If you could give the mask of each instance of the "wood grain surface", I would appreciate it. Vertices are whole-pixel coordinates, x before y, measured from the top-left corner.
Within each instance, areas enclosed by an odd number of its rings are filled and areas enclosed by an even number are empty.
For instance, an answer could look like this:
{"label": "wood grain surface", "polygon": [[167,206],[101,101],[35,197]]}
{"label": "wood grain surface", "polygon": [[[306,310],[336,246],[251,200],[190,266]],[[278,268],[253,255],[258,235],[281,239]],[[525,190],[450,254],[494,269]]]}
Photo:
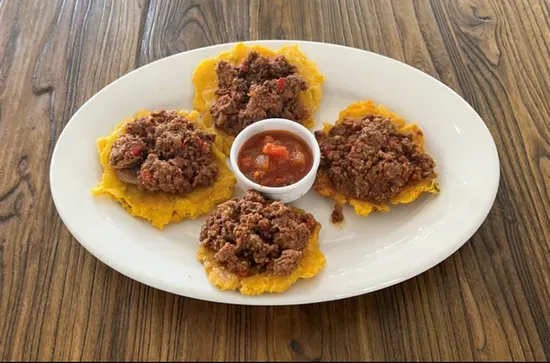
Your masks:
{"label": "wood grain surface", "polygon": [[[550,360],[550,91],[550,2],[546,0],[425,0],[209,1],[0,0],[0,360],[324,360]],[[158,291],[124,277],[94,258],[72,237],[57,215],[49,190],[49,162],[58,136],[75,111],[102,87],[135,68],[171,54],[213,44],[254,39],[301,39],[343,44],[380,53],[412,65],[437,78],[462,95],[484,119],[495,140],[500,155],[502,178],[496,203],[484,225],[463,248],[435,268],[405,283],[368,295],[330,303],[291,307],[242,307],[201,302]]]}

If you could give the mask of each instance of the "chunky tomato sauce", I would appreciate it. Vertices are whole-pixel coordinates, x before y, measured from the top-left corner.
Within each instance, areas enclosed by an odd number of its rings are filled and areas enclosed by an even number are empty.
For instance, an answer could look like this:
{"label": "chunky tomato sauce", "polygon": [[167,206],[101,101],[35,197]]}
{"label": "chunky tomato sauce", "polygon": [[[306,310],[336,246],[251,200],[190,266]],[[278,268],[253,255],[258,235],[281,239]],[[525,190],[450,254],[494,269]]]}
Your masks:
{"label": "chunky tomato sauce", "polygon": [[251,137],[242,147],[239,153],[238,160],[238,166],[240,170],[247,178],[260,185],[271,187],[279,187],[291,185],[302,179],[312,169],[313,159],[312,152],[306,142],[296,135],[290,132],[281,130],[274,130],[260,133]]}

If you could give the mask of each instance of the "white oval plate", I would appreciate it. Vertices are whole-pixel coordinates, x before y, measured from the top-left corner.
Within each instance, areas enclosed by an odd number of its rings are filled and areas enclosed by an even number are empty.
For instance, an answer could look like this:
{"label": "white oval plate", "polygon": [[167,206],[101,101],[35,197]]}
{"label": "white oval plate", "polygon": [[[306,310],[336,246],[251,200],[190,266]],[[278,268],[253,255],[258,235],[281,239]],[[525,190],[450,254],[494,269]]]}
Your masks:
{"label": "white oval plate", "polygon": [[410,122],[418,123],[425,134],[426,148],[437,162],[441,192],[438,196],[423,196],[413,203],[395,207],[388,213],[373,214],[366,218],[356,217],[348,206],[344,210],[346,220],[344,228],[335,228],[328,220],[334,203],[311,192],[294,204],[314,214],[323,226],[320,237],[321,248],[327,257],[326,267],[316,278],[301,280],[284,293],[247,297],[235,292],[224,292],[212,287],[195,255],[202,219],[170,225],[160,232],[147,222],[128,215],[119,204],[105,197],[94,197],[89,190],[99,181],[102,171],[96,150],[96,139],[109,134],[116,123],[142,109],[191,109],[194,90],[191,80],[192,74],[199,62],[231,48],[232,44],[219,45],[178,54],[147,65],[124,76],[103,89],[82,106],[66,126],[57,143],[52,160],[50,174],[52,195],[59,213],[67,227],[80,243],[100,260],[125,275],[150,286],[189,297],[218,302],[252,305],[283,305],[329,301],[371,292],[403,281],[423,272],[444,260],[464,244],[479,227],[487,215],[495,199],[499,180],[499,161],[494,141],[481,118],[463,99],[445,85],[418,70],[397,61],[362,50],[322,43],[279,41],[256,42],[273,49],[289,44],[298,44],[301,50],[317,64],[326,78],[321,108],[315,115],[317,124],[336,121],[339,111],[355,101],[371,99],[388,107]]}

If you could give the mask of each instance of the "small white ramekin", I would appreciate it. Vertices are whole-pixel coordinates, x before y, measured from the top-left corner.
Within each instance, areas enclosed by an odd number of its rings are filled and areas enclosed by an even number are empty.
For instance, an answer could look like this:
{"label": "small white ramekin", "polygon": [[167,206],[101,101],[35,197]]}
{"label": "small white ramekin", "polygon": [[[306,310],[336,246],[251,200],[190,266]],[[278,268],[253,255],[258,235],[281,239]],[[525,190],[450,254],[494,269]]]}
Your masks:
{"label": "small white ramekin", "polygon": [[[261,192],[268,198],[286,203],[294,201],[306,194],[313,186],[320,161],[320,149],[316,139],[312,132],[297,122],[279,118],[270,118],[254,123],[246,128],[238,134],[233,143],[230,153],[230,164],[240,186],[246,189],[253,189]],[[253,136],[263,132],[274,130],[284,130],[295,134],[305,141],[312,151],[313,157],[313,164],[311,169],[306,176],[297,182],[291,185],[282,187],[269,187],[260,185],[247,178],[238,168],[238,156],[241,148],[246,141]]]}

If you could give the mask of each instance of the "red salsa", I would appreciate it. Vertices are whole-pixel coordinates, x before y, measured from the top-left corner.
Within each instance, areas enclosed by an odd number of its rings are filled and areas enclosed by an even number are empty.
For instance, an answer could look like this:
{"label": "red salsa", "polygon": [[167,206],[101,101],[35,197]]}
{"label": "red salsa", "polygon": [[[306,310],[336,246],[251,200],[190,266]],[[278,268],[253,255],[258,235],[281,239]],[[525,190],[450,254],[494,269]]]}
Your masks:
{"label": "red salsa", "polygon": [[238,166],[240,170],[247,178],[256,183],[264,186],[273,187],[281,187],[290,185],[295,183],[302,179],[312,168],[313,158],[312,152],[306,142],[296,135],[290,132],[281,130],[274,130],[257,134],[253,136],[245,142],[240,151],[238,157]]}

